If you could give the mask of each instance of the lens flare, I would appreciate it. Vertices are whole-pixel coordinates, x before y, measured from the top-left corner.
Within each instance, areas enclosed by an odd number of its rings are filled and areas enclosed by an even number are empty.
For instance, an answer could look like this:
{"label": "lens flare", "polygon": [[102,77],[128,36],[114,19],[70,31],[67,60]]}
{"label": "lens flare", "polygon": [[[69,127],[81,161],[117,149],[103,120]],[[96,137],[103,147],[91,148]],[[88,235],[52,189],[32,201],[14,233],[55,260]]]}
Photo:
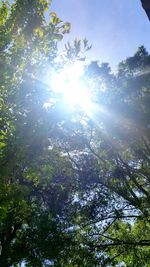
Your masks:
{"label": "lens flare", "polygon": [[78,108],[78,107],[82,108],[85,112],[89,112],[92,107],[92,104],[90,91],[86,87],[82,79],[82,76],[84,72],[83,64],[81,62],[77,62],[70,65],[66,66],[62,71],[56,74],[54,74],[51,83],[51,87],[54,92],[61,95],[69,107],[74,108]]}

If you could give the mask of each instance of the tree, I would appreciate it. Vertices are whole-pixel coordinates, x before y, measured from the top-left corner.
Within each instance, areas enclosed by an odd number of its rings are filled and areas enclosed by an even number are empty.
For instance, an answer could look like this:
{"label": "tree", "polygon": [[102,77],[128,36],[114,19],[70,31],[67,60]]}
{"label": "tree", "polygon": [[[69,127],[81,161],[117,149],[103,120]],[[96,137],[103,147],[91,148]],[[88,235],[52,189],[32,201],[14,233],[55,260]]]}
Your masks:
{"label": "tree", "polygon": [[[57,43],[62,40],[64,34],[69,32],[70,27],[70,23],[63,23],[54,12],[52,12],[48,24],[45,20],[44,12],[48,9],[48,1],[23,1],[19,0],[10,5],[5,1],[1,3],[1,27],[0,31],[1,35],[1,88],[0,105],[1,115],[0,126],[1,130],[0,141],[0,171],[0,239],[1,245],[0,266],[18,266],[22,261],[28,266],[38,266],[49,265],[52,261],[57,265],[64,259],[69,250],[75,244],[75,237],[68,232],[66,204],[68,210],[72,203],[77,186],[78,178],[67,155],[63,153],[58,144],[64,135],[61,131],[63,123],[72,119],[72,115],[67,114],[62,108],[59,98],[55,96],[46,80],[47,72],[50,77],[57,68],[61,68],[65,61],[77,56],[80,52],[80,41],[75,40],[74,47],[71,51],[70,43],[66,48],[66,60],[65,58],[57,63]],[[51,106],[46,110],[45,104],[49,98],[52,100]],[[88,49],[87,42],[85,39],[83,48]],[[87,253],[84,248],[85,258]],[[76,256],[79,251],[77,248]]]}
{"label": "tree", "polygon": [[150,19],[150,4],[148,0],[141,0],[142,5],[149,19]]}
{"label": "tree", "polygon": [[[95,94],[96,103],[95,112],[92,117],[92,123],[88,125],[89,134],[80,134],[84,139],[87,154],[94,157],[94,160],[97,165],[95,174],[95,168],[93,162],[89,178],[92,177],[89,183],[94,185],[98,194],[98,189],[103,187],[108,190],[110,196],[114,197],[110,204],[105,206],[106,214],[104,211],[100,212],[101,202],[94,198],[94,190],[92,187],[92,192],[93,196],[92,211],[95,211],[94,216],[94,220],[89,220],[90,217],[88,213],[88,235],[89,239],[86,241],[92,251],[97,251],[97,255],[101,255],[100,260],[102,264],[102,257],[104,257],[103,266],[111,264],[115,267],[117,263],[124,261],[124,266],[139,266],[139,263],[145,266],[149,266],[149,251],[150,241],[148,232],[149,226],[149,199],[150,195],[149,188],[149,155],[150,151],[149,142],[149,111],[150,83],[149,72],[150,56],[143,46],[138,49],[134,56],[127,59],[119,65],[118,72],[116,75],[110,73],[110,69],[104,65],[99,66],[95,63],[87,67],[86,80],[90,78],[90,86],[92,77]],[[76,156],[73,160],[77,159],[76,166],[80,166],[80,158]],[[89,168],[89,164],[86,160],[87,165],[83,169]],[[83,218],[86,212],[81,212]],[[89,179],[86,173],[85,178]],[[91,209],[89,204],[88,209]],[[105,224],[104,228],[101,226]],[[94,224],[97,223],[98,227]]]}
{"label": "tree", "polygon": [[[95,62],[86,67],[85,73],[83,79],[86,83],[87,87],[93,88],[93,100],[95,103],[90,116],[85,115],[78,120],[85,122],[75,129],[75,123],[69,124],[64,124],[65,128],[65,139],[63,135],[59,143],[60,149],[67,153],[71,162],[78,175],[79,187],[77,192],[78,200],[72,211],[71,217],[69,222],[77,231],[81,244],[87,248],[89,252],[94,253],[96,261],[105,266],[112,264],[112,266],[123,261],[128,266],[138,266],[139,262],[143,265],[149,266],[149,249],[150,241],[148,233],[149,225],[149,210],[148,206],[149,200],[149,94],[149,72],[150,56],[143,46],[138,49],[133,57],[127,59],[120,63],[117,75],[111,74],[108,64],[103,64],[100,66]],[[145,231],[141,237],[140,235],[143,225],[145,225]],[[84,114],[79,110],[80,116]]]}
{"label": "tree", "polygon": [[[57,45],[58,41],[62,39],[64,34],[69,31],[69,23],[63,24],[55,13],[51,13],[50,23],[45,22],[44,12],[48,9],[48,1],[23,1],[19,0],[14,2],[11,6],[6,2],[2,2],[0,10],[1,14],[1,78],[1,95],[0,99],[1,119],[1,141],[0,145],[1,149],[0,156],[1,161],[0,196],[1,202],[0,219],[0,232],[1,248],[0,265],[5,267],[13,265],[25,260],[35,266],[41,266],[42,262],[46,259],[46,250],[43,255],[44,230],[51,233],[53,240],[53,234],[57,236],[57,243],[52,244],[56,249],[60,246],[59,241],[59,224],[57,216],[60,213],[71,190],[72,186],[70,175],[70,165],[66,158],[61,156],[59,151],[55,148],[51,151],[49,148],[49,135],[55,132],[54,128],[59,119],[52,117],[52,112],[47,113],[43,106],[50,94],[46,84],[39,82],[48,65],[51,70],[55,62]],[[56,253],[54,249],[51,253],[51,258]],[[65,190],[63,185],[65,182]]]}
{"label": "tree", "polygon": [[[70,23],[63,24],[56,14],[52,11],[48,24],[45,20],[44,13],[48,6],[48,1],[25,1],[17,0],[10,6],[5,0],[1,5],[1,15],[0,26],[1,42],[0,46],[1,56],[1,88],[0,105],[1,115],[0,126],[1,130],[0,141],[0,231],[1,249],[0,262],[1,266],[18,266],[22,261],[28,266],[48,266],[52,263],[56,266],[66,266],[70,267],[81,266],[86,267],[104,265],[102,266],[114,265],[123,261],[128,266],[137,266],[139,261],[142,265],[149,265],[149,192],[149,90],[150,82],[149,74],[150,56],[144,47],[140,47],[136,54],[119,65],[118,74],[112,74],[109,65],[104,62],[101,66],[96,62],[86,65],[82,80],[92,92],[93,109],[92,114],[87,113],[81,107],[76,110],[70,111],[64,106],[62,98],[51,89],[47,75],[51,78],[54,72],[60,70],[66,62],[72,62],[76,59],[84,61],[81,51],[81,41],[75,39],[73,47],[69,42],[66,46],[66,54],[62,60],[57,58],[57,44],[69,30]],[[86,39],[83,44],[85,50],[89,49]],[[49,106],[44,107],[49,98]],[[141,238],[141,228],[144,234]]]}

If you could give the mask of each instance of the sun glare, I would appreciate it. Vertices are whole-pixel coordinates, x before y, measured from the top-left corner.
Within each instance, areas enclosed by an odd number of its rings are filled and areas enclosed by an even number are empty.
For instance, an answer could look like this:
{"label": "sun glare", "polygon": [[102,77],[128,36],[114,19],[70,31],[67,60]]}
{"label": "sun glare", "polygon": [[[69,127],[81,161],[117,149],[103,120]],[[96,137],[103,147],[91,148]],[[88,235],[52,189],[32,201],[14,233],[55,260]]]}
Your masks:
{"label": "sun glare", "polygon": [[67,65],[60,73],[54,74],[51,83],[51,87],[54,92],[60,94],[70,108],[74,108],[73,109],[78,107],[82,108],[85,112],[89,112],[91,108],[92,105],[90,93],[87,89],[83,82],[81,78],[84,72],[83,65],[81,62],[77,62],[71,65]]}

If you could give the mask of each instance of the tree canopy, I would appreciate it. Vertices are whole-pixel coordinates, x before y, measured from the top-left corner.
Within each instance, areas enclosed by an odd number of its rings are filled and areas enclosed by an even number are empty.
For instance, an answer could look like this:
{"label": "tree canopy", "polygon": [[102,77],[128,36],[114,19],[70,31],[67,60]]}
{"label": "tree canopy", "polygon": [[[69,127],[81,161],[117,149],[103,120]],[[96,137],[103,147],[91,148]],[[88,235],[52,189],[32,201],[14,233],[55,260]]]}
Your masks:
{"label": "tree canopy", "polygon": [[76,39],[73,44],[67,43],[63,54],[59,55],[58,44],[70,29],[70,22],[63,23],[54,12],[50,13],[49,22],[45,18],[45,12],[50,8],[47,0],[16,0],[11,4],[7,1],[2,1],[0,8],[0,52],[1,56],[0,83],[0,221],[0,266],[7,267],[16,267],[23,263],[26,267],[43,266],[87,267],[96,266],[150,266],[150,211],[149,207],[150,191],[149,163],[150,159],[150,111],[149,107],[150,99],[150,55],[143,46],[139,47],[136,53],[119,64],[117,72],[113,73],[108,63],[100,64],[96,61],[88,64],[85,62],[83,72],[80,78],[87,95],[90,91],[91,110],[86,110],[83,104],[70,108],[60,92],[55,92],[52,87],[51,80],[55,77],[65,68],[66,64],[70,66],[76,62],[84,62],[84,52],[90,48],[86,39],[82,42]]}

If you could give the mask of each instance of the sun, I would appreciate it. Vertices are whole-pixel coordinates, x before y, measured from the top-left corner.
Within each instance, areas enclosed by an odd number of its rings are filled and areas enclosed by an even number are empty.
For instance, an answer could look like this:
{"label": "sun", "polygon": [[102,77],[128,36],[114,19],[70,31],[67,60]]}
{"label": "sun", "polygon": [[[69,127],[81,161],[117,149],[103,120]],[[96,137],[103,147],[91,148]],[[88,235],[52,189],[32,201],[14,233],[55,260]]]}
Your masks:
{"label": "sun", "polygon": [[84,72],[84,67],[82,63],[80,62],[75,62],[71,65],[68,65],[63,68],[59,73],[54,74],[51,80],[51,87],[54,92],[55,93],[60,95],[65,101],[70,108],[75,109],[80,107],[82,109],[87,113],[91,110],[92,106],[91,95],[88,89],[81,78]]}

